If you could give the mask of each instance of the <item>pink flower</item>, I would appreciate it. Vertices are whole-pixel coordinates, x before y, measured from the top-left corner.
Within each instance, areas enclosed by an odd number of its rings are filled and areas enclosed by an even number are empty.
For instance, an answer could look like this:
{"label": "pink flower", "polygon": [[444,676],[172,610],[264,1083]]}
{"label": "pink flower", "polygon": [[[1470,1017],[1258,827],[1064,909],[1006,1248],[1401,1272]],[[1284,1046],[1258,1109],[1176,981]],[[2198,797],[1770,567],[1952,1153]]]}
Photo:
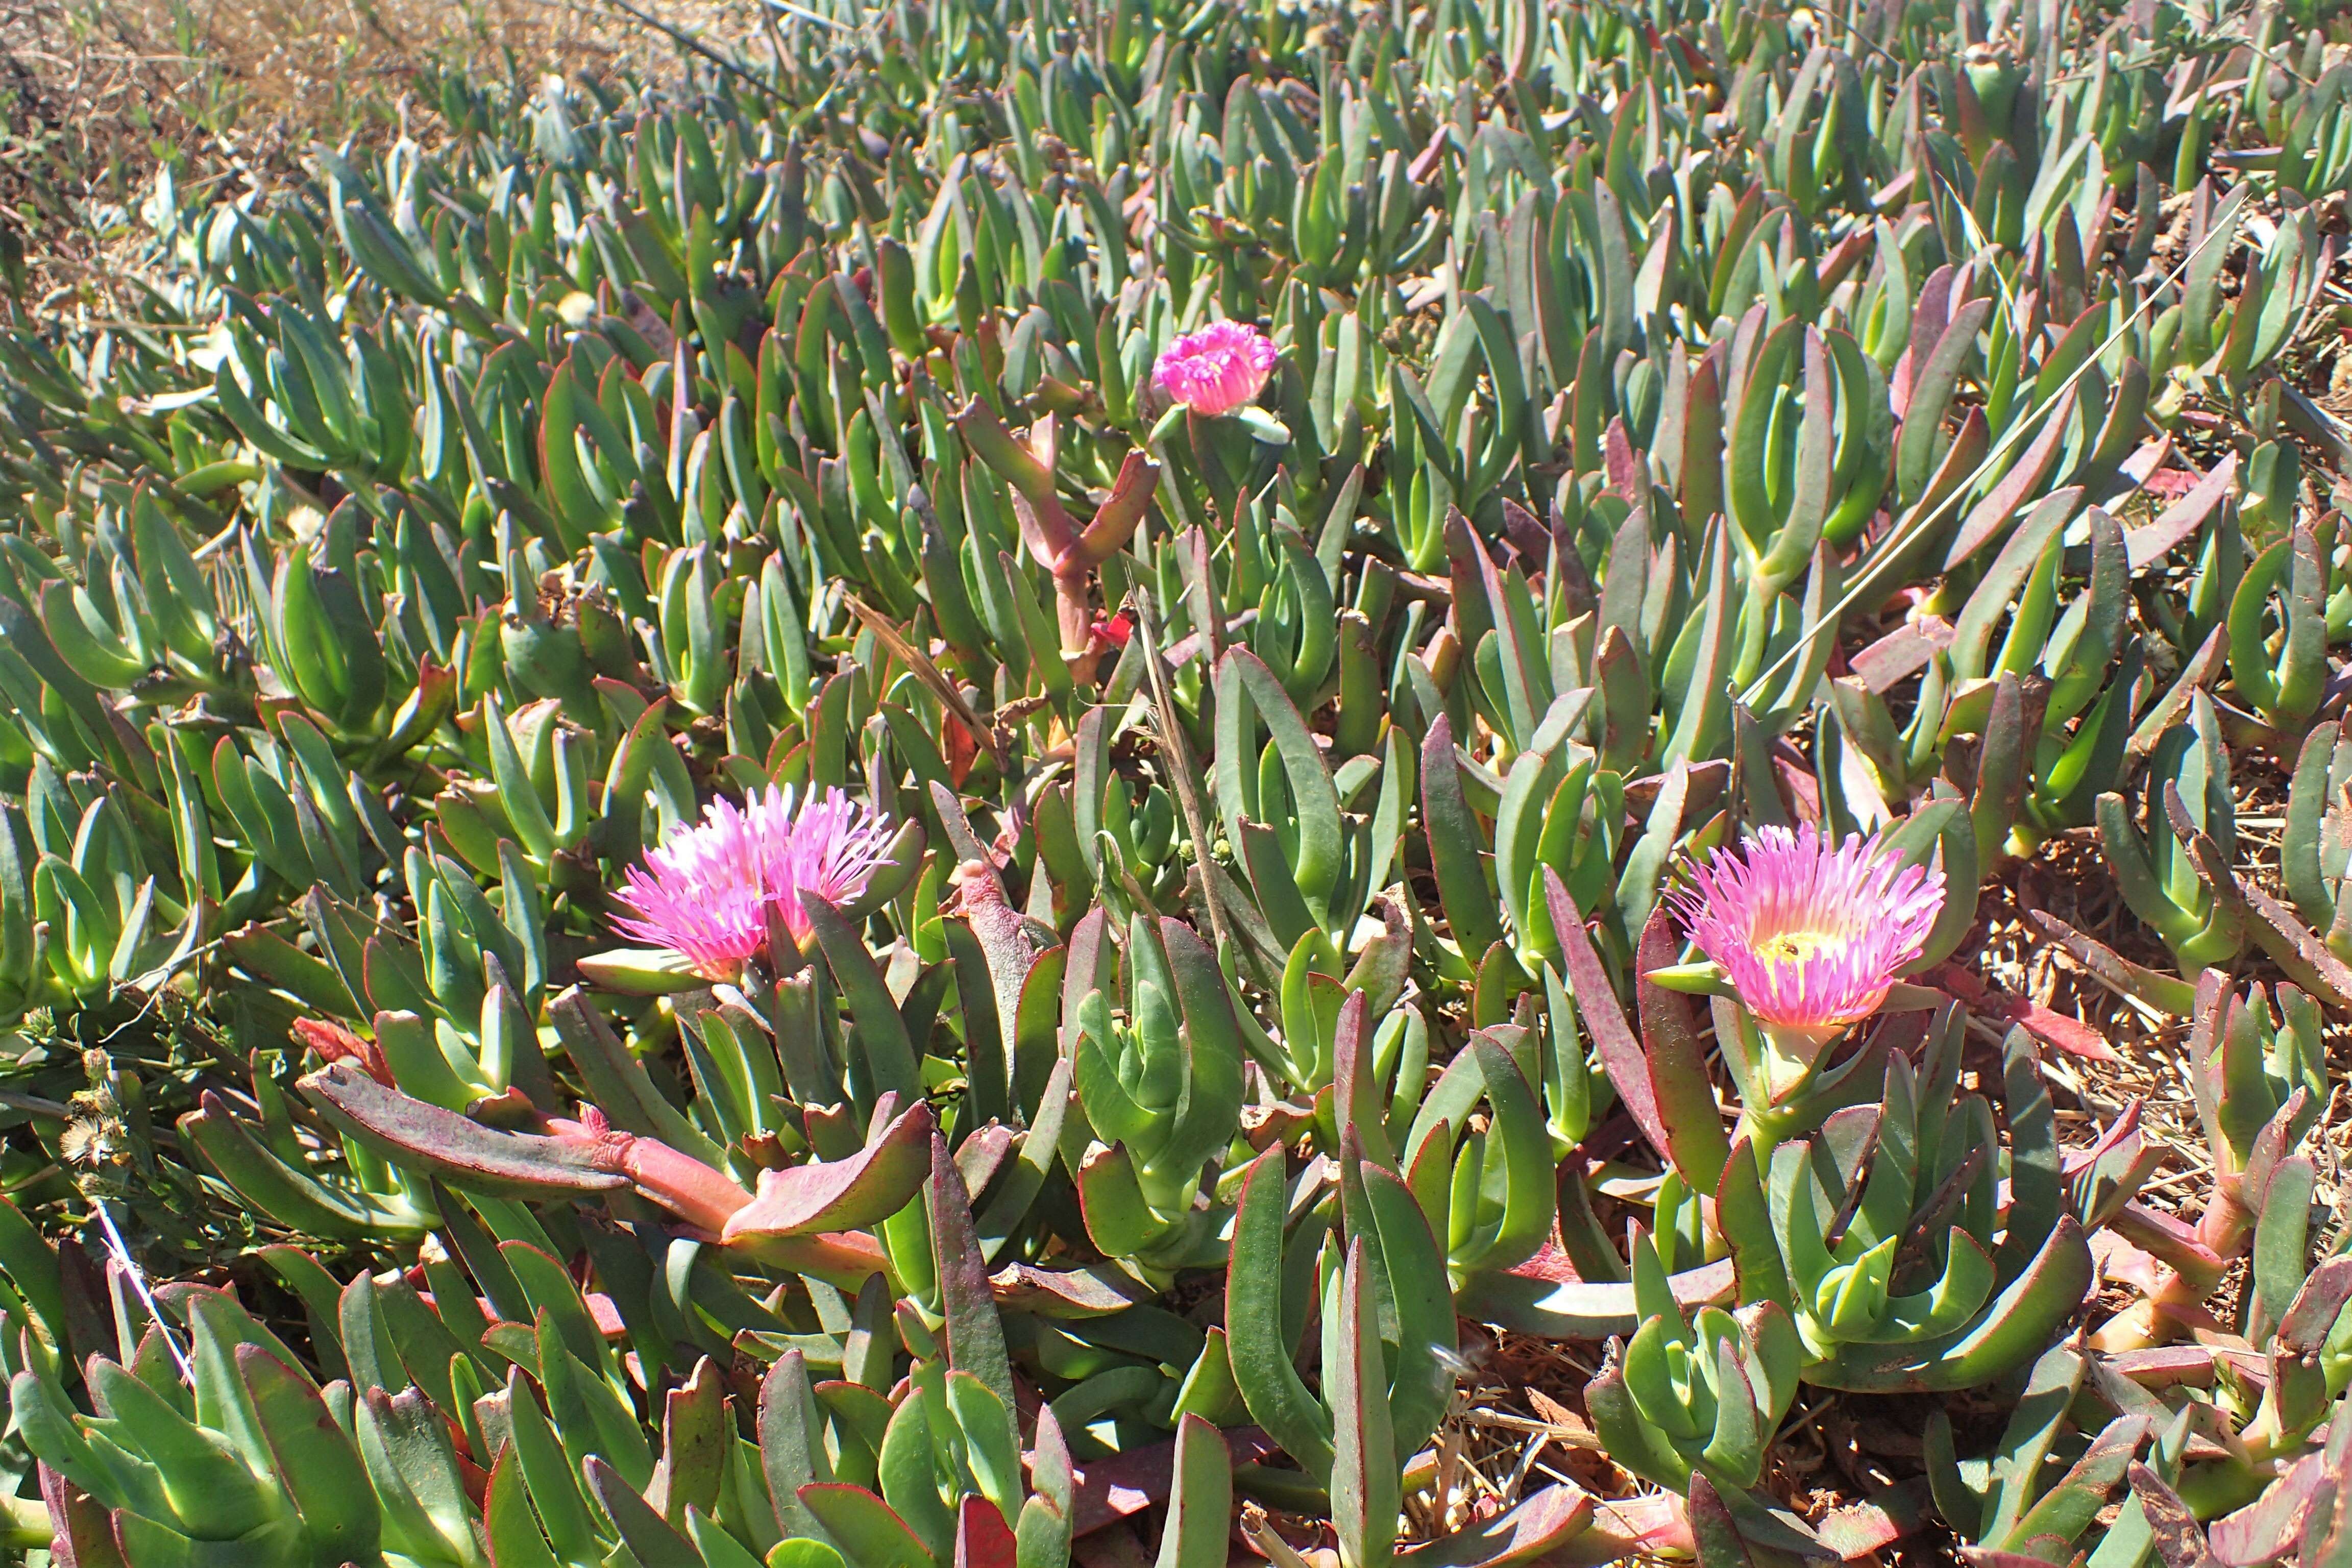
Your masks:
{"label": "pink flower", "polygon": [[1154,383],[1173,400],[1203,416],[1223,416],[1253,402],[1264,388],[1277,359],[1274,343],[1249,324],[1223,320],[1172,342],[1156,361]]}
{"label": "pink flower", "polygon": [[768,908],[774,905],[793,939],[804,942],[811,929],[800,897],[805,891],[839,903],[862,891],[893,836],[891,824],[834,788],[795,809],[793,793],[772,784],[740,808],[724,799],[709,804],[699,825],[683,825],[646,858],[646,868],[632,868],[615,897],[639,918],[616,920],[616,927],[627,935],[680,953],[707,979],[732,979],[744,961],[766,948]]}
{"label": "pink flower", "polygon": [[1878,839],[1851,836],[1833,847],[1809,824],[1795,830],[1767,826],[1747,840],[1740,854],[1718,851],[1708,865],[1690,868],[1691,887],[1668,895],[1700,950],[1726,972],[1740,1000],[1781,1057],[1801,1075],[1831,1038],[1883,1005],[1899,969],[1918,957],[1945,900],[1942,873],[1906,863],[1885,851]]}

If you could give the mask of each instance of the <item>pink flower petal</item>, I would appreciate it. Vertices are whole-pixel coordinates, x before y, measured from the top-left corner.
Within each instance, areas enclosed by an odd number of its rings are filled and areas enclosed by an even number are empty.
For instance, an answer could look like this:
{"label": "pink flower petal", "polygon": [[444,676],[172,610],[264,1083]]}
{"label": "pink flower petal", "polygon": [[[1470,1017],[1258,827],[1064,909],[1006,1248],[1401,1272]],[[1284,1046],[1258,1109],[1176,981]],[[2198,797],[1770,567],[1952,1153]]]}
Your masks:
{"label": "pink flower petal", "polygon": [[615,921],[616,928],[631,937],[678,952],[707,978],[730,979],[767,943],[767,910],[773,905],[794,940],[806,940],[810,927],[800,896],[809,891],[838,903],[862,891],[892,837],[892,824],[834,788],[795,808],[793,793],[772,784],[740,807],[726,800],[711,802],[699,824],[682,825],[659,847],[646,853],[645,868],[632,868],[614,897],[636,917]]}
{"label": "pink flower petal", "polygon": [[1903,863],[1873,837],[1852,837],[1833,847],[1807,824],[1795,831],[1768,826],[1748,839],[1738,854],[1722,851],[1690,870],[1691,886],[1668,894],[1696,945],[1726,972],[1744,1005],[1763,1025],[1805,1033],[1829,1033],[1874,1014],[1884,1003],[1898,970],[1919,957],[1945,900],[1941,872]]}
{"label": "pink flower petal", "polygon": [[1174,341],[1155,363],[1154,383],[1175,402],[1206,416],[1223,416],[1253,402],[1264,388],[1278,358],[1274,344],[1252,325],[1223,320]]}

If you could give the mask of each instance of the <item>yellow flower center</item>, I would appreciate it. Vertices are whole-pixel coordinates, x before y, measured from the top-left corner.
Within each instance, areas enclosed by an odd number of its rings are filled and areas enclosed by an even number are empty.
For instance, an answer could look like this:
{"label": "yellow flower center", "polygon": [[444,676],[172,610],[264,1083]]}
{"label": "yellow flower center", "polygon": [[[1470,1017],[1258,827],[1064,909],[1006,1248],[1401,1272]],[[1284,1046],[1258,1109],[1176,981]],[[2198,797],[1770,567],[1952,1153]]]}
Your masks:
{"label": "yellow flower center", "polygon": [[1758,955],[1769,963],[1799,966],[1832,940],[1827,933],[1798,930],[1776,932],[1761,940],[1757,946]]}

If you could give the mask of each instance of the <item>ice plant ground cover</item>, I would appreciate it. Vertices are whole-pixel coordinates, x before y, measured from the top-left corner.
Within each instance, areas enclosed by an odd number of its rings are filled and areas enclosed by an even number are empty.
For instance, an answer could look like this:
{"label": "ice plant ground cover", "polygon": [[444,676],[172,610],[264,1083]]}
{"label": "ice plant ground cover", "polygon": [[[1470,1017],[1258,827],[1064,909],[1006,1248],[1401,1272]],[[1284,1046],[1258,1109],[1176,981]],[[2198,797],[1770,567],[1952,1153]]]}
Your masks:
{"label": "ice plant ground cover", "polygon": [[1797,8],[1445,0],[1331,10],[1133,0],[809,1],[652,80],[426,71],[385,127],[247,184],[176,167],[102,213],[132,287],[0,305],[0,1303],[5,1547],[34,1563],[890,1568],[1594,1563],[1614,1560],[2320,1564],[2352,1549],[2352,1233],[2338,1211],[2344,1103],[2327,1058],[2352,1007],[2352,684],[2340,384],[2352,25],[2311,5]]}

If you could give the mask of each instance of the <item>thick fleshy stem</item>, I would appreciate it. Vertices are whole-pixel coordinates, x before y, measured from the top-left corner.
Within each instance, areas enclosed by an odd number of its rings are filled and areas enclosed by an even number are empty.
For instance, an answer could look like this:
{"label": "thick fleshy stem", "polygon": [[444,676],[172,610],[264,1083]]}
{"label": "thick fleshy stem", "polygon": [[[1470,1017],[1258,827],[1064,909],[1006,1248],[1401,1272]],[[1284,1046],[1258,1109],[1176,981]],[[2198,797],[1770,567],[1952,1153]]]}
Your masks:
{"label": "thick fleshy stem", "polygon": [[975,453],[1012,488],[1013,507],[1024,543],[1054,577],[1060,651],[1076,683],[1090,682],[1101,654],[1093,633],[1095,619],[1093,580],[1098,567],[1123,548],[1141,521],[1156,490],[1160,467],[1140,451],[1131,451],[1124,460],[1108,498],[1082,528],[1067,511],[1057,494],[1055,474],[1055,425],[1050,415],[1033,426],[1026,444],[1013,437],[986,403],[976,398],[957,416],[958,427]]}
{"label": "thick fleshy stem", "polygon": [[726,1173],[653,1139],[614,1128],[596,1107],[587,1106],[577,1121],[550,1118],[548,1125],[554,1137],[590,1146],[591,1157],[599,1167],[626,1176],[641,1195],[666,1207],[690,1226],[715,1237],[722,1231],[729,1217],[752,1201],[752,1195]]}

